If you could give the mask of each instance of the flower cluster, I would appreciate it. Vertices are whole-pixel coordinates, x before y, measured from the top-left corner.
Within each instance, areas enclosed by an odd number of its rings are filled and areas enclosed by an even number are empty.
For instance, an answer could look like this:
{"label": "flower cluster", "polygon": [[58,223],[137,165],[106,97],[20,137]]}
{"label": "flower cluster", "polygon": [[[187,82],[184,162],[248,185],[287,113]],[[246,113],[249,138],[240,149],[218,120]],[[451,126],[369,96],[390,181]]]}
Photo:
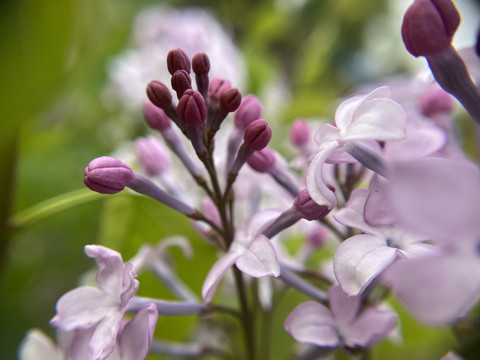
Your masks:
{"label": "flower cluster", "polygon": [[[399,324],[396,312],[388,306],[385,294],[391,291],[419,321],[432,325],[450,325],[467,316],[480,295],[480,224],[477,218],[480,200],[480,169],[464,154],[452,128],[452,95],[458,99],[476,122],[480,122],[480,93],[467,68],[450,42],[461,18],[450,0],[416,0],[405,16],[402,31],[406,47],[414,56],[425,56],[440,86],[414,78],[388,86],[379,86],[346,99],[338,106],[333,123],[320,125],[313,133],[309,124],[298,118],[291,127],[290,139],[297,152],[296,164],[302,164],[300,171],[293,171],[287,160],[268,146],[274,132],[262,115],[262,103],[252,94],[244,96],[226,79],[210,78],[210,58],[203,52],[190,57],[180,48],[169,51],[166,60],[174,96],[168,85],[156,79],[147,84],[144,117],[154,135],[138,139],[135,147],[140,170],[136,171],[118,159],[106,156],[92,160],[85,169],[84,184],[95,192],[112,195],[127,188],[151,198],[188,217],[199,234],[220,254],[205,278],[200,298],[178,277],[165,260],[162,245],[175,244],[189,252],[187,239],[164,240],[157,249],[145,246],[131,262],[124,263],[117,251],[89,244],[84,251],[98,263],[97,287],[83,286],[64,294],[57,303],[57,314],[50,323],[69,339],[50,351],[72,358],[87,356],[92,359],[144,359],[150,351],[174,356],[200,356],[212,353],[221,358],[259,359],[258,314],[272,310],[275,295],[293,288],[312,299],[297,306],[284,321],[284,329],[299,343],[306,344],[291,350],[296,359],[310,359],[339,347],[350,354],[359,354],[392,335]],[[235,345],[225,349],[195,340],[177,345],[152,339],[157,316],[205,315],[225,312],[238,317],[245,341],[244,353],[234,354]],[[135,296],[139,285],[134,271],[153,271],[179,300],[174,302]],[[171,155],[176,156],[203,195],[182,190],[171,172]],[[231,272],[239,308],[233,308],[218,291]],[[328,253],[325,244],[333,245],[333,262],[312,262],[310,254],[319,249]],[[285,246],[293,230],[306,240],[292,251]],[[125,313],[137,313],[127,322]],[[414,92],[402,91],[401,87],[414,88]],[[321,281],[310,281],[307,275]]]}

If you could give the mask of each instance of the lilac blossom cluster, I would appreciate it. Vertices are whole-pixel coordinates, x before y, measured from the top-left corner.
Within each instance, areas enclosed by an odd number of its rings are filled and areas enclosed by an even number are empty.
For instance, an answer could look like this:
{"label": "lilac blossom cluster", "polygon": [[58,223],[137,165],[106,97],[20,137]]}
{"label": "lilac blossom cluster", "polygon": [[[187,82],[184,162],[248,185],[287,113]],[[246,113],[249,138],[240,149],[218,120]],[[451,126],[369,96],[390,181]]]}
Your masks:
{"label": "lilac blossom cluster", "polygon": [[[418,320],[430,325],[451,325],[468,314],[480,295],[480,223],[477,218],[480,200],[480,171],[464,153],[452,127],[453,94],[476,122],[480,124],[480,93],[463,60],[450,43],[461,18],[450,0],[416,0],[405,15],[402,32],[407,49],[415,56],[425,56],[438,84],[411,79],[400,85],[382,86],[346,99],[337,108],[333,124],[323,124],[313,132],[307,122],[299,119],[292,124],[289,138],[299,153],[295,163],[304,165],[299,172],[290,171],[287,160],[269,147],[273,131],[262,115],[262,105],[255,95],[243,96],[227,79],[209,78],[210,60],[204,52],[190,58],[180,48],[168,52],[167,65],[176,99],[167,85],[154,79],[147,86],[146,121],[155,134],[137,140],[135,149],[141,169],[137,172],[118,159],[105,156],[92,160],[85,170],[85,185],[98,193],[114,194],[127,188],[154,199],[188,217],[194,229],[221,254],[206,276],[200,298],[174,272],[165,260],[165,247],[174,244],[189,252],[186,239],[166,239],[156,247],[142,246],[136,257],[124,264],[119,253],[99,245],[85,246],[86,255],[96,260],[98,270],[96,281],[99,287],[82,286],[60,297],[51,324],[59,330],[59,347],[50,352],[71,359],[145,359],[149,351],[172,356],[200,356],[208,354],[223,358],[233,358],[233,350],[193,342],[173,344],[153,338],[157,317],[227,313],[238,318],[244,333],[245,349],[240,358],[257,359],[259,354],[255,323],[258,312],[271,308],[273,289],[293,288],[312,299],[297,306],[284,321],[284,329],[302,346],[293,351],[297,359],[310,359],[340,347],[351,354],[359,354],[392,335],[398,326],[398,316],[386,303],[386,294],[392,292]],[[134,277],[141,271],[153,271],[179,300],[169,301],[135,296],[140,283]],[[181,190],[170,175],[171,153],[179,159],[194,184],[204,191],[202,199]],[[308,255],[329,241],[336,244],[332,264],[311,268]],[[231,270],[239,308],[229,308],[218,289]],[[293,254],[286,250],[284,242],[292,228],[304,235],[305,241]],[[227,137],[220,130],[230,116],[234,118]],[[306,280],[305,273],[323,280],[323,287]],[[125,313],[137,314],[127,321]],[[479,43],[475,47],[480,65]],[[405,87],[416,89],[412,92],[402,91]]]}

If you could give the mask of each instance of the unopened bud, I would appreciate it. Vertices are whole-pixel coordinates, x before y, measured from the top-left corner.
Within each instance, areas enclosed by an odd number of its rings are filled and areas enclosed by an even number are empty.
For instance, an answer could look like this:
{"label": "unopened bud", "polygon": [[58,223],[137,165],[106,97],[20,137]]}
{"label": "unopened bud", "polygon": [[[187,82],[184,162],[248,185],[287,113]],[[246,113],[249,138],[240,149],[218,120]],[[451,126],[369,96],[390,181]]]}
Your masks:
{"label": "unopened bud", "polygon": [[163,109],[159,108],[149,101],[147,101],[144,106],[144,116],[147,123],[151,128],[157,130],[161,132],[165,130],[171,126],[171,120],[166,114]]}
{"label": "unopened bud", "polygon": [[415,56],[429,56],[440,52],[450,47],[453,36],[459,25],[460,21],[460,16],[455,6],[451,0],[416,0],[408,9],[404,17],[402,27],[402,34],[403,40],[408,51]]}
{"label": "unopened bud", "polygon": [[295,120],[291,127],[290,132],[290,139],[293,144],[300,147],[304,145],[309,142],[310,136],[310,130],[307,123],[303,120],[302,119],[299,119]]}
{"label": "unopened bud", "polygon": [[135,145],[135,151],[141,166],[148,176],[157,176],[162,174],[169,168],[171,163],[169,154],[162,144],[153,136],[149,136],[147,137],[142,137],[137,139]]}
{"label": "unopened bud", "polygon": [[275,164],[276,160],[275,156],[272,150],[267,146],[265,148],[259,151],[255,151],[247,161],[248,165],[254,170],[261,173],[265,173],[269,171]]}
{"label": "unopened bud", "polygon": [[303,218],[307,220],[318,220],[326,216],[330,211],[329,207],[324,205],[319,205],[313,201],[308,192],[307,189],[303,189],[297,196],[294,201],[294,206],[297,211],[299,211]]}
{"label": "unopened bud", "polygon": [[428,117],[431,117],[436,114],[440,113],[444,113],[448,114],[451,113],[453,106],[453,99],[450,94],[438,87],[435,87],[423,95],[420,99],[420,104],[419,104],[422,114]]}
{"label": "unopened bud", "polygon": [[215,100],[219,101],[220,98],[223,92],[231,88],[231,84],[230,81],[224,79],[216,78],[211,81],[211,82],[209,86],[209,90],[208,93],[209,97]]}
{"label": "unopened bud", "polygon": [[262,104],[256,96],[252,95],[248,95],[243,98],[239,107],[235,112],[234,118],[234,122],[235,126],[241,129],[245,129],[249,124],[258,119],[260,119],[262,112]]}
{"label": "unopened bud", "polygon": [[270,140],[272,135],[272,131],[266,120],[259,119],[254,121],[245,129],[244,140],[245,144],[251,149],[258,151],[261,150],[267,146]]}
{"label": "unopened bud", "polygon": [[92,160],[85,169],[84,174],[85,175],[84,180],[85,185],[92,190],[104,194],[113,194],[122,191],[127,184],[133,179],[134,173],[130,167],[121,161],[115,158],[104,156]]}
{"label": "unopened bud", "polygon": [[173,89],[177,92],[177,98],[178,96],[179,100],[186,90],[191,88],[191,79],[188,72],[182,69],[183,70],[179,70],[175,71],[175,72],[171,78],[171,85]]}
{"label": "unopened bud", "polygon": [[233,112],[237,110],[241,103],[242,97],[240,91],[236,88],[231,88],[229,89],[224,91],[221,95],[219,101],[220,102],[220,106],[228,112]]}
{"label": "unopened bud", "polygon": [[157,80],[152,80],[147,86],[147,95],[150,101],[155,105],[163,109],[167,108],[171,104],[172,100],[172,96],[167,86],[161,82]]}
{"label": "unopened bud", "polygon": [[194,72],[199,75],[202,74],[206,74],[209,72],[210,68],[210,61],[208,57],[205,53],[201,52],[203,53],[198,53],[193,57],[192,62],[192,67]]}
{"label": "unopened bud", "polygon": [[167,65],[169,73],[172,75],[178,70],[185,70],[189,74],[191,70],[191,66],[189,58],[183,50],[179,49],[174,49],[169,52],[167,56]]}
{"label": "unopened bud", "polygon": [[204,99],[202,95],[197,91],[191,89],[187,89],[184,93],[179,102],[177,108],[178,115],[181,121],[185,124],[189,126],[196,126],[200,125],[204,123],[207,115],[207,107]]}

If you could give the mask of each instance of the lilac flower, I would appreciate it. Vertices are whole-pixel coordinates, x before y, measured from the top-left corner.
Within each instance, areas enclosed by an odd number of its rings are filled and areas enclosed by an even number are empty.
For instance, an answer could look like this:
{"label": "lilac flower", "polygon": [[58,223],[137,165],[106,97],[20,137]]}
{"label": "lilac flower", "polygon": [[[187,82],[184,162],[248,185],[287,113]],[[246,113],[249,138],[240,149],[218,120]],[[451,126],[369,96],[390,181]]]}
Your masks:
{"label": "lilac flower", "polygon": [[266,210],[258,213],[253,217],[247,226],[243,226],[237,233],[229,249],[212,267],[207,275],[202,288],[202,295],[206,303],[210,302],[214,296],[220,281],[230,267],[235,264],[241,271],[253,277],[278,276],[280,272],[280,268],[275,250],[272,244],[268,238],[262,234],[263,229],[272,223],[280,213],[274,210]]}
{"label": "lilac flower", "polygon": [[328,187],[324,179],[323,170],[324,165],[327,161],[342,162],[356,162],[345,150],[354,146],[365,140],[370,141],[374,140],[381,141],[400,139],[404,137],[404,130],[406,118],[405,112],[399,104],[389,98],[390,93],[388,88],[380,87],[365,95],[355,96],[345,101],[338,107],[335,117],[336,126],[326,124],[320,127],[314,135],[319,146],[319,150],[309,166],[306,181],[308,190],[313,200],[321,205],[326,205],[332,208],[336,206],[336,197]]}
{"label": "lilac flower", "polygon": [[408,162],[399,162],[392,165],[389,190],[392,203],[399,221],[407,228],[440,241],[444,244],[443,251],[439,253],[414,259],[405,259],[396,263],[385,272],[384,277],[398,297],[419,321],[434,325],[448,324],[465,315],[480,296],[480,257],[478,249],[478,236],[480,229],[478,218],[480,199],[480,173],[476,167],[465,161],[461,162],[439,158],[426,158]]}
{"label": "lilac flower", "polygon": [[387,336],[396,327],[397,315],[389,310],[371,307],[361,308],[361,296],[349,296],[343,292],[340,286],[336,285],[330,288],[328,295],[329,299],[330,309],[319,303],[311,301],[300,304],[288,317],[284,326],[287,332],[294,337],[297,342],[316,345],[322,347],[344,347],[353,348],[360,347],[365,348],[373,345]]}
{"label": "lilac flower", "polygon": [[135,278],[135,272],[131,263],[124,264],[120,254],[113,250],[97,245],[86,245],[85,250],[86,255],[95,259],[99,270],[96,276],[96,281],[99,285],[100,289],[89,286],[82,286],[70,291],[62,296],[57,303],[56,308],[57,314],[51,321],[52,325],[66,332],[78,329],[85,329],[97,325],[89,342],[89,348],[90,358],[97,359],[104,359],[111,354],[114,349],[116,340],[127,305],[130,300],[136,293],[138,289],[138,282]]}

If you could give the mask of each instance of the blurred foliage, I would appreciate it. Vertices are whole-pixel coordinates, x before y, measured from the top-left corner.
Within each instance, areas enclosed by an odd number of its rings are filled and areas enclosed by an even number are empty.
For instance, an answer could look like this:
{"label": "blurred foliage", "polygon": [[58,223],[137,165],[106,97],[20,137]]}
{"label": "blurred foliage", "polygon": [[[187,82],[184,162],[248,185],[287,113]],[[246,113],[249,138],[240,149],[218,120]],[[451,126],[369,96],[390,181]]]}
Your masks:
{"label": "blurred foliage", "polygon": [[[0,359],[14,359],[19,344],[28,329],[38,327],[54,337],[48,322],[54,314],[56,299],[75,286],[81,274],[93,266],[93,262],[83,255],[83,245],[91,243],[103,244],[121,252],[125,260],[131,257],[143,242],[155,243],[161,238],[180,233],[191,239],[196,256],[189,261],[177,251],[172,251],[179,274],[198,294],[205,276],[215,257],[214,251],[191,230],[186,219],[147,199],[127,194],[109,198],[98,197],[17,228],[5,225],[11,216],[50,198],[82,188],[82,168],[93,158],[115,150],[99,139],[99,127],[112,114],[101,105],[100,94],[106,80],[106,60],[129,44],[130,24],[137,11],[147,5],[162,2],[126,0],[88,0],[38,1],[18,0],[0,2],[0,24],[2,123],[0,134],[0,199],[0,297]],[[256,93],[272,78],[279,77],[294,95],[282,111],[280,121],[286,123],[297,117],[332,115],[331,102],[352,88],[354,54],[363,46],[362,30],[373,16],[385,10],[386,1],[324,0],[282,1],[233,0],[203,1],[171,0],[169,4],[177,6],[199,5],[210,9],[231,31],[247,62],[250,81],[250,92]],[[374,351],[375,358],[384,359],[386,354],[400,353],[396,358],[435,359],[454,343],[448,330],[431,330],[414,323],[405,315],[403,348],[386,343]],[[271,358],[282,359],[294,340],[283,331],[283,320],[302,296],[292,291],[280,301],[271,341],[275,344]],[[194,318],[160,318],[157,335],[169,339],[181,339],[187,336]],[[150,276],[144,273],[141,278],[140,295],[171,296]]]}

